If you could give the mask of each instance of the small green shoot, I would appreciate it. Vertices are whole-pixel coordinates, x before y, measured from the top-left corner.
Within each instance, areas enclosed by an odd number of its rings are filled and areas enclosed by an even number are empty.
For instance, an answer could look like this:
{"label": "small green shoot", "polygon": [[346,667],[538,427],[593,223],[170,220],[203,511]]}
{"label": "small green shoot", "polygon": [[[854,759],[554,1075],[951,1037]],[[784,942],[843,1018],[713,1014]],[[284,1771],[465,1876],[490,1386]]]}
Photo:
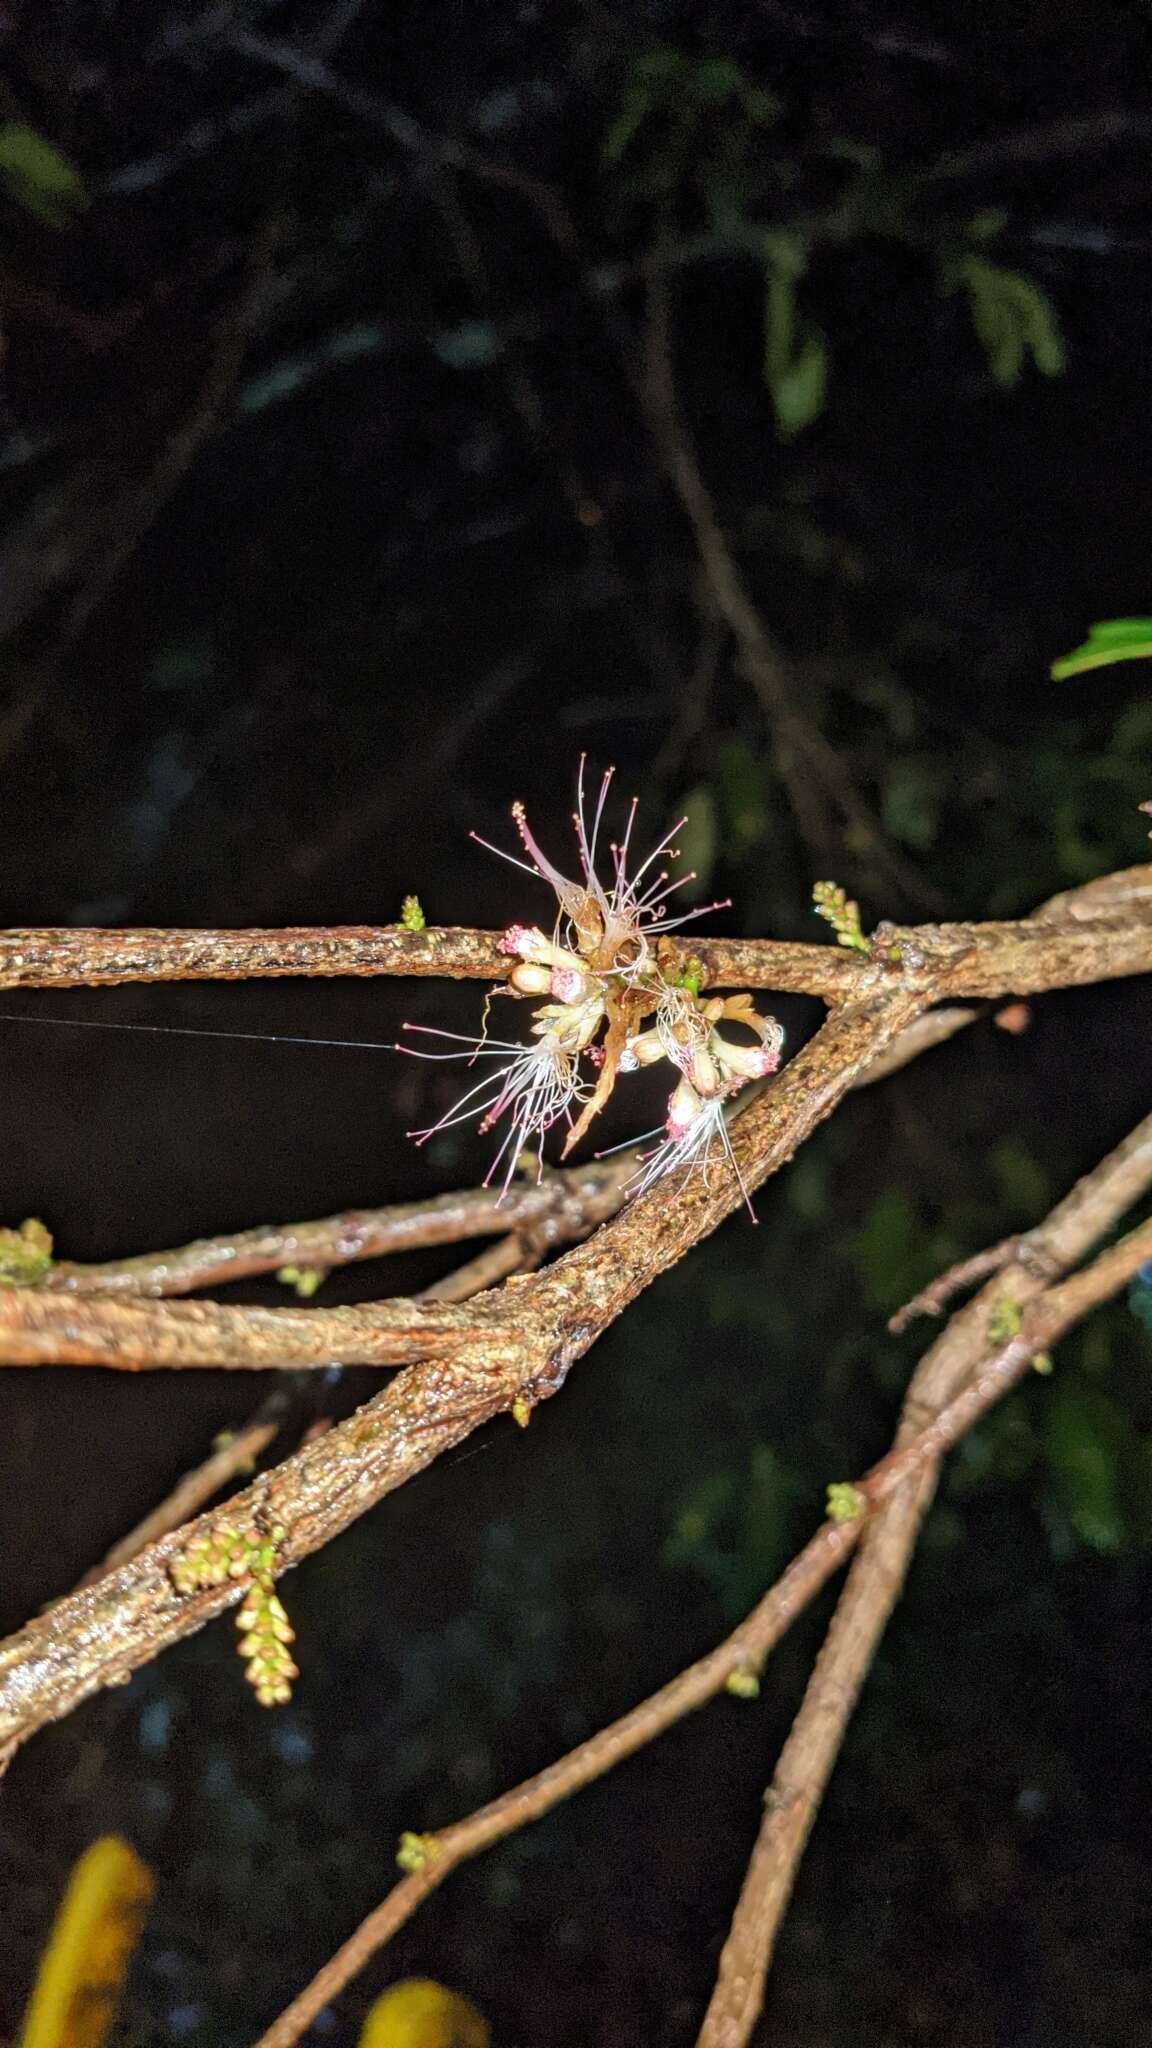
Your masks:
{"label": "small green shoot", "polygon": [[847,897],[845,890],[840,886],[830,882],[818,882],[813,888],[813,905],[816,912],[832,927],[839,945],[864,952],[870,952],[870,943],[862,930],[858,905]]}

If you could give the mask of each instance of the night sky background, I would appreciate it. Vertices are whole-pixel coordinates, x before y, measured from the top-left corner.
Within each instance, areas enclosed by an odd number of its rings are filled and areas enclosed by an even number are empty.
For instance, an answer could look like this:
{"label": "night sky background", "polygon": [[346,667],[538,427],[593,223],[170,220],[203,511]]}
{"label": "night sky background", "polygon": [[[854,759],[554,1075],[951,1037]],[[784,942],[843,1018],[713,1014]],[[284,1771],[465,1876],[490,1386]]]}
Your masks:
{"label": "night sky background", "polygon": [[[639,794],[652,839],[682,813],[701,894],[734,899],[708,928],[816,940],[812,882],[833,877],[874,921],[1010,915],[1148,853],[1152,708],[1142,663],[1050,680],[1093,620],[1152,611],[1152,9],[1145,5],[619,0],[179,6],[8,2],[0,12],[0,788],[0,920],[4,925],[386,923],[414,890],[432,922],[491,927],[548,916],[547,893],[469,841],[509,844],[514,797],[559,855],[581,752]],[[845,1107],[759,1199],[642,1299],[523,1432],[498,1424],[389,1500],[285,1583],[303,1673],[290,1708],[259,1711],[223,1621],[28,1745],[0,1800],[5,1889],[0,2038],[13,2034],[70,1863],[102,1831],[128,1835],[159,1880],[116,2044],[227,2048],[250,2041],[390,1885],[397,1836],[460,1816],[635,1703],[733,1626],[817,1522],[826,1486],[882,1454],[923,1337],[886,1335],[890,1311],[947,1263],[1032,1222],[1146,1112],[1152,1063],[1150,987],[1138,981],[1040,998],[1022,1037],[983,1023]],[[1061,1347],[1054,1376],[1021,1389],[958,1450],[816,1827],[755,2040],[785,2048],[1127,2048],[1148,2033],[1152,1335],[1120,1300]],[[340,2048],[393,1976],[427,1971],[476,1999],[500,2048],[677,2048],[694,2040],[773,1767],[830,1610],[825,1601],[783,1643],[756,1703],[724,1698],[552,1817],[454,1877],[315,2030]],[[3,1024],[2,1222],[42,1216],[63,1255],[90,1260],[477,1183],[489,1150],[466,1126],[418,1152],[403,1134],[448,1106],[452,1076],[388,1053]],[[267,1390],[237,1373],[156,1379],[41,1369],[0,1378],[0,1624],[11,1630],[64,1590]],[[479,989],[381,980],[6,996],[5,1012],[391,1042],[402,1020],[475,1029]],[[649,405],[653,301],[665,287],[681,421],[793,705],[836,764],[823,778],[749,678],[717,613]],[[412,1291],[457,1262],[445,1252],[334,1273],[322,1303]],[[379,1379],[297,1390],[279,1456],[324,1404],[342,1414]],[[816,1026],[818,1004],[779,1000],[791,1050]],[[634,1102],[605,1118],[604,1143],[638,1130]],[[283,1302],[272,1281],[234,1298]]]}

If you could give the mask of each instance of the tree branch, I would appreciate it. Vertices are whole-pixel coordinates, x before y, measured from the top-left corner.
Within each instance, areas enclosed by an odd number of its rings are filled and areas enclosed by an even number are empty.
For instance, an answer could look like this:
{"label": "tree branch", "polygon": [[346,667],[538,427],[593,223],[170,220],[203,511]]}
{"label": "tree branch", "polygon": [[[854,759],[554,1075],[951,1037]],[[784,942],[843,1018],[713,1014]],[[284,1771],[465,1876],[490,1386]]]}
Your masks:
{"label": "tree branch", "polygon": [[96,1264],[58,1260],[39,1286],[53,1293],[165,1298],[277,1271],[286,1265],[319,1272],[369,1258],[504,1233],[542,1239],[550,1247],[580,1238],[619,1209],[624,1185],[636,1168],[632,1156],[547,1172],[541,1182],[513,1182],[502,1201],[498,1190],[483,1187],[372,1210],[355,1210],[303,1224],[262,1226],[169,1249]]}
{"label": "tree branch", "polygon": [[[1149,1253],[1152,1225],[1145,1225],[1076,1279],[1051,1290],[1025,1331],[989,1359],[986,1322],[979,1328],[983,1370],[966,1395],[941,1412],[929,1428],[905,1440],[856,1484],[872,1513],[867,1521],[826,1521],[748,1617],[727,1639],[649,1698],[548,1767],[463,1820],[428,1837],[424,1867],[398,1882],[262,2037],[257,2048],[288,2048],[456,1867],[568,1799],[717,1695],[736,1673],[758,1672],[791,1624],[863,1536],[870,1548],[894,1507],[933,1478],[941,1453],[1029,1368],[1037,1341],[1050,1342],[1117,1289]],[[1133,1198],[1133,1182],[1152,1179],[1152,1124],[1152,1119],[1075,1191],[1042,1228],[1068,1259],[1091,1244]],[[924,1360],[913,1384],[933,1382],[943,1339]],[[712,2048],[745,2040],[746,2034],[717,2034]]]}
{"label": "tree branch", "polygon": [[726,538],[677,397],[671,324],[671,270],[660,251],[650,273],[642,401],[654,444],[691,527],[710,598],[737,643],[740,668],[758,698],[773,739],[776,766],[800,830],[811,851],[820,858],[835,857],[841,846],[841,827],[845,825],[878,872],[920,907],[939,908],[941,900],[917,869],[892,848],[854,782],[845,762],[803,707],[803,689],[786,656],[770,638]]}
{"label": "tree branch", "polygon": [[[45,1311],[72,1355],[85,1348],[74,1327],[83,1310],[102,1317],[89,1357],[107,1345],[114,1318],[127,1319],[112,1341],[120,1357],[135,1343],[138,1363],[162,1336],[154,1325],[146,1335],[138,1319],[177,1319],[183,1356],[195,1356],[196,1313],[209,1309],[231,1321],[256,1316],[268,1353],[294,1335],[294,1359],[320,1360],[304,1326],[328,1324],[327,1363],[348,1353],[331,1347],[332,1322],[378,1356],[416,1344],[417,1318],[424,1318],[426,1355],[352,1417],[249,1486],[220,1512],[163,1539],[97,1585],[69,1596],[0,1647],[0,1744],[16,1742],[197,1629],[242,1596],[237,1582],[190,1595],[177,1593],[168,1569],[193,1532],[208,1534],[237,1519],[257,1528],[277,1528],[278,1565],[285,1570],[325,1543],[376,1502],[499,1413],[557,1392],[571,1366],[634,1298],[743,1201],[734,1176],[690,1177],[671,1200],[664,1184],[638,1199],[596,1235],[545,1269],[465,1308],[402,1301],[355,1310],[221,1310],[217,1304],[77,1302],[30,1289],[0,1295],[0,1329],[20,1331],[12,1312],[35,1307],[37,1337],[47,1346]],[[916,1018],[925,1000],[918,992],[899,987],[836,1011],[767,1092],[730,1129],[746,1184],[754,1189],[783,1164],[868,1067]],[[376,1318],[376,1344],[367,1343]]]}
{"label": "tree branch", "polygon": [[[572,1168],[548,1169],[540,1182],[514,1182],[505,1196],[484,1187],[371,1210],[356,1210],[301,1224],[262,1226],[177,1247],[100,1263],[57,1260],[37,1286],[55,1293],[162,1299],[277,1271],[286,1265],[322,1272],[359,1260],[507,1231],[513,1249],[501,1252],[499,1272],[488,1266],[487,1286],[523,1266],[522,1247],[527,1243],[547,1251],[580,1239],[620,1210],[639,1158],[631,1152]],[[855,1086],[867,1086],[890,1076],[922,1053],[946,1042],[981,1015],[975,1008],[951,1007],[932,1010],[919,1018],[858,1076]],[[464,1300],[480,1290],[454,1273],[423,1291],[425,1300]]]}
{"label": "tree branch", "polygon": [[[1045,1284],[1083,1255],[1152,1183],[1152,1123],[1150,1116],[1029,1235],[1027,1258],[1003,1268],[926,1353],[909,1387],[894,1449],[860,1486],[873,1501],[895,1474],[901,1480],[863,1530],[863,1541],[766,1798],[764,1818],[721,1958],[716,1986],[697,2048],[739,2048],[749,2038],[762,2004],[765,1981],[801,1857],[865,1677],[903,1585],[924,1515],[935,1492],[942,1452],[1028,1368],[1035,1354],[1128,1280],[1152,1245],[1149,1225],[1142,1226],[1083,1273],[1044,1294]],[[1006,1300],[1020,1307],[1032,1302],[1018,1337],[988,1362],[988,1334],[993,1311]],[[913,1476],[903,1476],[909,1450],[922,1460]]]}
{"label": "tree branch", "polygon": [[[748,939],[693,938],[687,950],[704,964],[704,985],[812,994],[832,1004],[855,1001],[900,981],[932,991],[930,1000],[995,999],[1152,971],[1152,865],[1119,872],[1060,897],[1023,920],[880,928],[873,957],[827,945]],[[246,930],[20,929],[0,933],[0,987],[58,987],[189,980],[392,975],[502,981],[509,971],[509,957],[499,951],[500,934],[445,926],[410,932],[396,927],[336,926]]]}

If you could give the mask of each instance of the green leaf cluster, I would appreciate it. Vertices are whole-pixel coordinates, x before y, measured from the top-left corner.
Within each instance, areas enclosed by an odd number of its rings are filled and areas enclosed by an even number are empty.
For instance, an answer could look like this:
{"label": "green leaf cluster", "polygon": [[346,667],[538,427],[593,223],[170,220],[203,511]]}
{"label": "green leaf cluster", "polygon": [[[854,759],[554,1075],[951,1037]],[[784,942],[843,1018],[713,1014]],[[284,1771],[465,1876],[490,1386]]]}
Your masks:
{"label": "green leaf cluster", "polygon": [[40,1284],[50,1272],[53,1264],[53,1237],[44,1224],[38,1218],[28,1218],[16,1229],[0,1228],[0,1287],[34,1286]]}

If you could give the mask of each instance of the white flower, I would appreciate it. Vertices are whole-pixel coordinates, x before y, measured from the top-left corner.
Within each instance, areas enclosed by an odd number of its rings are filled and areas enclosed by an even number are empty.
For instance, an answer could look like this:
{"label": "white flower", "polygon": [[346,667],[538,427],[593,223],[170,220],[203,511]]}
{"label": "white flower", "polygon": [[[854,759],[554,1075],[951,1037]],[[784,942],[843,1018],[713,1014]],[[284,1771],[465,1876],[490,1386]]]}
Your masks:
{"label": "white flower", "polygon": [[700,1171],[706,1180],[723,1157],[731,1167],[752,1220],[756,1220],[750,1196],[729,1138],[724,1113],[725,1101],[736,1089],[704,1099],[686,1078],[682,1078],[670,1098],[664,1141],[641,1161],[642,1170],[628,1186],[628,1194],[638,1196],[669,1174],[683,1168]]}
{"label": "white flower", "polygon": [[715,1031],[709,1042],[709,1050],[722,1075],[729,1079],[744,1080],[763,1078],[776,1072],[779,1068],[783,1031],[774,1019],[763,1020],[773,1025],[774,1031],[762,1043],[752,1046],[734,1044]]}
{"label": "white flower", "polygon": [[667,869],[650,872],[663,854],[675,858],[672,841],[687,819],[682,819],[629,876],[631,838],[639,801],[632,799],[623,840],[610,846],[612,877],[607,887],[595,871],[599,836],[613,769],[604,774],[590,828],[586,816],[583,755],[579,766],[575,826],[582,881],[572,881],[549,861],[530,830],[522,803],[512,805],[518,832],[531,860],[530,865],[472,835],[490,851],[548,882],[558,898],[561,941],[548,942],[536,928],[511,926],[501,942],[502,950],[517,952],[523,960],[555,960],[556,951],[579,954],[578,967],[621,977],[631,986],[651,968],[650,940],[726,904],[715,903],[671,916],[667,908],[672,895],[696,878],[693,872],[669,883]]}
{"label": "white flower", "polygon": [[494,1062],[480,1081],[432,1126],[407,1134],[421,1145],[440,1131],[478,1116],[480,1132],[489,1131],[505,1114],[510,1117],[509,1128],[484,1180],[487,1186],[505,1166],[500,1195],[506,1193],[520,1153],[535,1140],[538,1160],[538,1178],[543,1169],[542,1144],[544,1135],[558,1121],[572,1122],[572,1104],[586,1100],[590,1090],[578,1072],[578,1052],[545,1024],[533,1027],[538,1034],[533,1043],[476,1039],[423,1026],[404,1026],[409,1030],[458,1041],[460,1049],[442,1053],[421,1052],[410,1046],[397,1047],[419,1058],[438,1060],[464,1059],[470,1064],[482,1059]]}

